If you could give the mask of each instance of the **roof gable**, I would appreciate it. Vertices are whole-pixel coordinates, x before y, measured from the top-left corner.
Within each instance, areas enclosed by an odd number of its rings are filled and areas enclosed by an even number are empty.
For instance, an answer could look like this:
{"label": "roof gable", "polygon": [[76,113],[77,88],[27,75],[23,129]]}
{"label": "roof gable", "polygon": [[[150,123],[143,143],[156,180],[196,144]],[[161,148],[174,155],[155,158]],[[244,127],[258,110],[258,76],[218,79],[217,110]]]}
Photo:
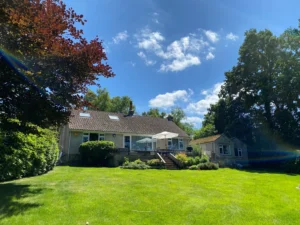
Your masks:
{"label": "roof gable", "polygon": [[[72,130],[86,130],[91,131],[112,132],[123,133],[146,134],[153,135],[165,131],[170,131],[168,132],[178,133],[179,137],[190,137],[173,122],[166,119],[150,117],[148,116],[125,116],[121,113],[116,113],[88,110],[84,113],[89,113],[91,117],[81,117],[80,114],[83,111],[77,110],[73,110],[69,123],[69,128]],[[117,117],[119,119],[110,119]]]}

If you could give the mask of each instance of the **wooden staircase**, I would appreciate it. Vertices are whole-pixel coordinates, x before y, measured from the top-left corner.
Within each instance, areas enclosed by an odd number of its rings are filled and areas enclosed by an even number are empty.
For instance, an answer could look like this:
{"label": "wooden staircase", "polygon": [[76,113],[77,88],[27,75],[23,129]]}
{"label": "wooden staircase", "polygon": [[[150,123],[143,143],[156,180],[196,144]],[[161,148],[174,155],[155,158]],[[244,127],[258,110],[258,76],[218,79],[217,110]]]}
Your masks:
{"label": "wooden staircase", "polygon": [[161,156],[164,160],[165,161],[165,165],[166,169],[173,170],[179,169],[175,163],[166,155],[161,155]]}

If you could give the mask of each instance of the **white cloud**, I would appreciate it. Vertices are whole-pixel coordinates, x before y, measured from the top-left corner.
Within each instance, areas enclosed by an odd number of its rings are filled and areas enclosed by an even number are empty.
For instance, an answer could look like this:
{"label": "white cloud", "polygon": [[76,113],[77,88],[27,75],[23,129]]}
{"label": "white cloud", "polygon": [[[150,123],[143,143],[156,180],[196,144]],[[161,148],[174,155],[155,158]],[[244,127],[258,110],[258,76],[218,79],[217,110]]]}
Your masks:
{"label": "white cloud", "polygon": [[199,127],[203,120],[203,118],[192,116],[191,117],[187,117],[181,121],[183,122],[190,123],[194,125],[195,127]]}
{"label": "white cloud", "polygon": [[146,65],[148,66],[156,64],[156,61],[151,60],[147,58],[147,56],[143,53],[145,52],[138,52],[137,55],[144,60]]}
{"label": "white cloud", "polygon": [[199,65],[201,63],[200,59],[196,56],[193,56],[189,54],[180,59],[176,59],[171,62],[172,63],[166,64],[161,64],[160,71],[166,72],[169,71],[175,72],[176,71],[181,71],[188,67],[195,65]]}
{"label": "white cloud", "polygon": [[128,37],[129,36],[127,32],[127,30],[126,30],[122,32],[119,32],[114,38],[113,36],[113,41],[115,44],[119,44],[121,41],[125,41]]}
{"label": "white cloud", "polygon": [[209,52],[206,57],[206,60],[214,59],[215,58],[214,54],[213,54],[210,52]]}
{"label": "white cloud", "polygon": [[[162,60],[159,71],[163,72],[167,72],[169,71],[174,72],[181,71],[189,67],[199,65],[201,64],[201,56],[204,58],[208,51],[209,53],[209,59],[211,59],[215,56],[211,53],[216,49],[212,46],[210,46],[209,42],[205,41],[201,35],[190,34],[172,42],[168,46],[164,46],[163,43],[165,41],[165,37],[158,31],[154,32],[149,29],[150,28],[145,28],[135,35],[137,42],[137,48],[138,48],[144,51],[144,56],[139,56],[142,58],[148,58],[148,55],[151,54],[157,57]],[[215,39],[212,40],[217,40],[217,34],[210,31],[206,31]]]}
{"label": "white cloud", "polygon": [[208,30],[204,31],[204,32],[206,36],[212,43],[216,43],[219,39],[219,35],[217,33],[210,30]]}
{"label": "white cloud", "polygon": [[223,83],[216,83],[212,89],[210,89],[202,91],[203,96],[204,94],[204,99],[202,99],[197,102],[191,103],[187,106],[186,110],[189,112],[201,115],[205,114],[210,106],[210,104],[212,104],[216,103],[219,99],[218,95],[221,89],[221,87]]}
{"label": "white cloud", "polygon": [[173,106],[174,106],[177,101],[188,101],[189,96],[190,98],[191,93],[189,93],[185,90],[178,90],[170,93],[168,92],[164,94],[160,94],[158,95],[154,98],[149,101],[149,107],[160,108],[169,108]]}
{"label": "white cloud", "polygon": [[231,32],[226,35],[226,39],[230,40],[235,41],[239,38],[237,35],[235,35]]}
{"label": "white cloud", "polygon": [[157,24],[159,24],[160,23],[158,19],[159,15],[158,13],[154,12],[152,15],[152,21]]}
{"label": "white cloud", "polygon": [[135,67],[136,63],[131,61],[128,63],[133,67]]}

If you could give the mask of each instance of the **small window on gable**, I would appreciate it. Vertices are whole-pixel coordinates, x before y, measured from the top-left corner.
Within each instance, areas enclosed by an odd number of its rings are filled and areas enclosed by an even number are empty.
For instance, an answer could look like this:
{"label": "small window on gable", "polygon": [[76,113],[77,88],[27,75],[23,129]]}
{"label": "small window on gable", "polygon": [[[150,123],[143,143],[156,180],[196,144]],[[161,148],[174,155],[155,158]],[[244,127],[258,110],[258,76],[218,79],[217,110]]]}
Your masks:
{"label": "small window on gable", "polygon": [[242,149],[240,147],[238,150],[238,156],[241,157],[242,157]]}
{"label": "small window on gable", "polygon": [[119,118],[119,117],[115,115],[109,115],[109,118],[112,120],[117,120],[118,122]]}
{"label": "small window on gable", "polygon": [[90,113],[85,113],[81,112],[79,115],[81,116],[79,117],[88,118],[90,117]]}

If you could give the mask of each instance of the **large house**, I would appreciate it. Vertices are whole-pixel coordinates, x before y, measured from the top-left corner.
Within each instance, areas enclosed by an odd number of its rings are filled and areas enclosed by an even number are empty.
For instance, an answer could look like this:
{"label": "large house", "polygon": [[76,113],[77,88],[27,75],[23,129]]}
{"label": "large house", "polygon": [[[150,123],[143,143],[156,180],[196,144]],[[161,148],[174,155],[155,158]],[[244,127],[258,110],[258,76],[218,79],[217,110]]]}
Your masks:
{"label": "large house", "polygon": [[230,138],[223,134],[219,134],[217,135],[211,136],[203,138],[193,140],[189,143],[192,145],[199,145],[205,153],[209,156],[212,161],[218,162],[222,162],[226,165],[237,164],[248,165],[248,156],[247,145],[238,139],[236,138]]}
{"label": "large house", "polygon": [[[87,111],[77,110],[73,110],[69,123],[62,128],[60,135],[60,147],[65,159],[70,159],[78,157],[80,144],[87,141],[102,140],[106,140],[114,142],[116,148],[122,149],[126,149],[131,152],[149,152],[160,149],[185,150],[188,145],[190,139],[188,135],[182,130],[172,121],[172,117],[164,118],[155,118],[148,116],[143,116],[133,115],[133,112],[126,115],[119,113],[115,113],[99,111],[85,110]],[[152,136],[165,131],[178,134],[178,137],[164,140],[153,139]]]}

